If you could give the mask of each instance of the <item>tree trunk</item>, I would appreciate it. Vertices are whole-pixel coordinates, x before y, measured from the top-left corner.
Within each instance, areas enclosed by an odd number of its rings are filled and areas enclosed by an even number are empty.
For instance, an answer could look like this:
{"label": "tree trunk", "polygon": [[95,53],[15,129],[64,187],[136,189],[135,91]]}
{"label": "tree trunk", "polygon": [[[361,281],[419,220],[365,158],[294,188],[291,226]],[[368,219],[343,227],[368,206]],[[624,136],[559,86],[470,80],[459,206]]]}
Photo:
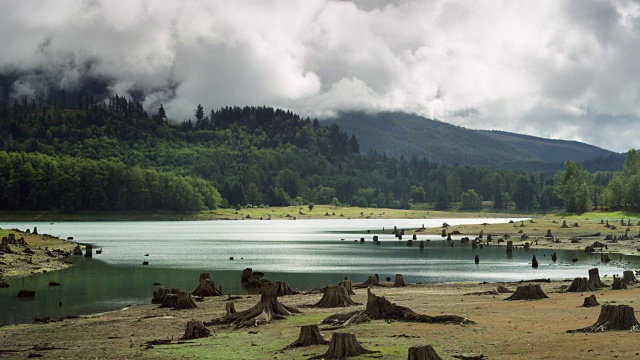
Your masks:
{"label": "tree trunk", "polygon": [[426,345],[422,346],[413,346],[409,348],[408,353],[408,360],[441,360],[441,357],[435,352],[434,348],[430,345]]}
{"label": "tree trunk", "polygon": [[223,295],[215,286],[214,282],[207,276],[203,278],[203,275],[209,275],[209,273],[203,273],[200,277],[200,285],[191,293],[195,296],[207,297],[212,296],[221,296]]}
{"label": "tree trunk", "polygon": [[508,242],[507,240],[507,245],[506,252],[508,253],[512,253],[513,251],[513,243],[510,239]]}
{"label": "tree trunk", "polygon": [[330,360],[331,359],[342,359],[367,354],[375,353],[377,351],[370,351],[361,346],[354,334],[344,333],[333,333],[329,348],[325,354],[309,358],[309,360],[316,359]]}
{"label": "tree trunk", "polygon": [[283,350],[300,347],[304,347],[314,345],[322,345],[330,343],[320,334],[318,326],[314,324],[315,325],[305,325],[300,328],[300,333],[298,339],[294,342],[283,349]]}
{"label": "tree trunk", "polygon": [[601,280],[600,276],[599,275],[599,269],[597,268],[593,268],[588,271],[589,275],[589,283],[593,288],[598,289],[605,287],[609,287],[609,285],[604,284]]}
{"label": "tree trunk", "polygon": [[171,293],[167,293],[164,297],[161,304],[160,304],[159,308],[173,308],[177,305],[178,299],[178,294]]}
{"label": "tree trunk", "polygon": [[344,307],[348,306],[357,305],[357,303],[353,302],[350,296],[347,291],[344,287],[337,285],[339,286],[328,286],[325,291],[323,296],[319,302],[311,306],[314,307],[325,308]]}
{"label": "tree trunk", "polygon": [[202,321],[190,320],[187,324],[185,330],[184,336],[181,338],[184,340],[192,339],[196,339],[210,336],[210,330],[205,327]]}
{"label": "tree trunk", "polygon": [[573,282],[571,284],[565,291],[566,292],[585,292],[598,290],[596,288],[592,287],[587,278],[574,278]]}
{"label": "tree trunk", "polygon": [[623,272],[623,279],[628,285],[638,283],[638,281],[635,276],[633,271],[631,270],[627,270]]}
{"label": "tree trunk", "polygon": [[515,300],[536,300],[543,299],[548,297],[543,291],[539,285],[535,284],[531,284],[525,285],[518,286],[514,294],[504,300],[512,301]]}
{"label": "tree trunk", "polygon": [[404,282],[402,274],[396,274],[395,277],[395,281],[393,285],[395,287],[404,287],[406,286]]}
{"label": "tree trunk", "polygon": [[497,288],[497,292],[500,293],[513,293],[515,292],[511,290],[502,285],[499,285]]}
{"label": "tree trunk", "polygon": [[339,285],[345,288],[346,289],[348,294],[351,295],[355,295],[355,291],[354,293],[353,288],[352,282],[351,280],[345,279],[346,280],[342,280]]}
{"label": "tree trunk", "polygon": [[591,295],[591,296],[585,298],[582,307],[592,307],[600,305],[597,300],[595,295]]}
{"label": "tree trunk", "polygon": [[588,327],[575,330],[570,330],[567,332],[596,332],[612,330],[624,330],[637,332],[640,331],[640,325],[635,316],[633,307],[625,305],[602,305],[599,317],[596,323]]}
{"label": "tree trunk", "polygon": [[154,291],[153,295],[152,304],[162,304],[167,294],[175,294],[177,295],[180,291],[180,289],[174,288],[169,288],[159,287]]}
{"label": "tree trunk", "polygon": [[276,284],[275,282],[277,296],[294,295],[299,293],[291,289],[286,281],[276,281]]}
{"label": "tree trunk", "polygon": [[181,291],[177,296],[177,300],[176,304],[173,308],[173,310],[179,310],[192,309],[197,307],[190,293],[185,291]]}
{"label": "tree trunk", "polygon": [[625,281],[621,278],[614,275],[614,278],[612,286],[612,290],[620,290],[627,289],[627,285]]}
{"label": "tree trunk", "polygon": [[356,284],[355,287],[360,288],[366,288],[372,286],[380,286],[379,279],[380,278],[376,275],[374,276],[369,276],[367,281],[364,282],[359,284]]}
{"label": "tree trunk", "polygon": [[284,305],[278,302],[275,284],[269,283],[263,286],[261,290],[261,300],[253,308],[243,311],[235,313],[229,313],[223,318],[213,320],[212,324],[231,324],[237,328],[255,326],[275,320],[283,319],[287,316],[301,312],[295,308]]}

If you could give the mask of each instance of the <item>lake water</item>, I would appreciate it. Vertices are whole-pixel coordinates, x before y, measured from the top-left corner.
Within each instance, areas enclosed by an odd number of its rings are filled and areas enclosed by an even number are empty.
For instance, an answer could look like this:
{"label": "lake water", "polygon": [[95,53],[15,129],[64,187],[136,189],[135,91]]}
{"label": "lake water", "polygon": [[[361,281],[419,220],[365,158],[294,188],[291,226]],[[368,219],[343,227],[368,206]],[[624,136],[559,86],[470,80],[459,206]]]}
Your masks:
{"label": "lake water", "polygon": [[[580,251],[556,251],[559,259],[557,265],[550,262],[551,250],[515,250],[511,258],[507,258],[504,247],[487,247],[473,250],[470,246],[461,247],[457,240],[451,248],[440,236],[419,235],[417,240],[429,240],[421,251],[417,243],[412,247],[406,246],[406,241],[399,241],[389,232],[396,226],[401,229],[438,226],[444,222],[451,224],[508,222],[509,219],[480,218],[476,219],[362,219],[239,221],[155,222],[39,222],[1,223],[0,227],[25,229],[37,226],[40,232],[62,237],[74,236],[74,241],[93,245],[95,249],[103,248],[103,253],[92,258],[72,257],[75,266],[69,269],[12,280],[9,288],[0,289],[0,325],[31,322],[32,316],[58,316],[85,314],[118,309],[130,304],[149,303],[156,283],[188,290],[196,289],[200,272],[210,272],[216,286],[222,286],[223,293],[244,294],[239,281],[242,270],[248,267],[264,272],[267,280],[286,280],[293,289],[306,290],[337,283],[346,276],[358,283],[375,273],[382,279],[402,273],[406,282],[437,283],[460,281],[515,281],[534,278],[564,279],[587,275],[587,270],[599,262],[599,255],[590,255]],[[36,290],[36,300],[23,301],[15,297],[20,288]],[[381,244],[375,246],[366,230],[379,231],[384,228],[386,234],[378,234]],[[599,265],[601,275],[621,273],[621,268]],[[531,269],[530,262],[534,253],[540,264],[539,269]],[[48,287],[49,280],[61,283],[59,287]],[[634,257],[623,257],[618,260],[637,262]],[[474,255],[480,255],[480,265],[474,263]],[[571,265],[571,258],[580,259],[575,265]],[[142,261],[149,261],[150,266],[142,266]],[[357,242],[362,236],[367,240],[363,243]]]}

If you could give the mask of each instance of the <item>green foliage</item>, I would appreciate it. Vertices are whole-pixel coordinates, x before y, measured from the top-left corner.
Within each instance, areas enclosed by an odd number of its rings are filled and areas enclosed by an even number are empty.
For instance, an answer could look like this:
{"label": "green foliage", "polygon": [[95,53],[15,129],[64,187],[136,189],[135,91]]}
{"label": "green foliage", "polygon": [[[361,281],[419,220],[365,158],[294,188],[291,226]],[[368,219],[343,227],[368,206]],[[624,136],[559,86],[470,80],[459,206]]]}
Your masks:
{"label": "green foliage", "polygon": [[313,211],[313,209],[315,206],[315,204],[313,203],[309,203],[308,206],[309,211]]}
{"label": "green foliage", "polygon": [[482,209],[482,203],[483,199],[472,189],[471,189],[461,195],[461,209],[468,210],[477,210]]}
{"label": "green foliage", "polygon": [[580,164],[576,164],[569,160],[565,164],[565,170],[560,176],[560,180],[559,184],[560,188],[561,196],[564,201],[565,209],[569,212],[583,213],[589,209],[591,196],[590,195],[591,179],[587,172],[582,167]]}
{"label": "green foliage", "polygon": [[528,210],[532,208],[533,202],[533,190],[528,178],[523,175],[521,175],[516,178],[514,186],[511,195],[512,199],[515,204],[517,210]]}

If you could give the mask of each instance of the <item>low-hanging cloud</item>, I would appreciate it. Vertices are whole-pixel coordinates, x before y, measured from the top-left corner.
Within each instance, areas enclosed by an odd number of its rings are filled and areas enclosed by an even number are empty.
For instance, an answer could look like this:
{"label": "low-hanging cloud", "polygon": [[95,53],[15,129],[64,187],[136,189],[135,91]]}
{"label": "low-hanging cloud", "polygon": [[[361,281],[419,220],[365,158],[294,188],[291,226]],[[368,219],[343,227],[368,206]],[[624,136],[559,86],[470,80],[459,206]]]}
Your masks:
{"label": "low-hanging cloud", "polygon": [[171,117],[184,121],[199,103],[211,109],[231,105],[266,105],[284,107],[310,117],[330,117],[344,110],[405,111],[469,127],[499,129],[549,137],[580,140],[622,152],[638,145],[635,134],[640,130],[640,41],[640,3],[626,0],[564,1],[397,1],[337,0],[274,1],[78,0],[34,1],[0,1],[0,73],[12,79],[0,93],[33,96],[54,89],[74,89],[97,83],[109,92],[138,97],[152,113],[162,103]]}

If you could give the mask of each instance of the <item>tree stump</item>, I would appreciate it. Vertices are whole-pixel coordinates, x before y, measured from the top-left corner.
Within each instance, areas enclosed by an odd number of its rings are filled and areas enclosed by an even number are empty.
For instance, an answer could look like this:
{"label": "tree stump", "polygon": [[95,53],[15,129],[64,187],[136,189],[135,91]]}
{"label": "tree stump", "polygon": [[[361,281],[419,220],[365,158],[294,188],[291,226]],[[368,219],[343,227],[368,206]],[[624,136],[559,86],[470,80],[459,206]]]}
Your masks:
{"label": "tree stump", "polygon": [[252,273],[252,268],[245,268],[242,273],[241,276],[241,282],[244,283],[248,282],[253,272]]}
{"label": "tree stump", "polygon": [[178,294],[172,293],[167,293],[164,297],[161,304],[160,304],[159,308],[173,308],[177,305],[178,299]]}
{"label": "tree stump", "polygon": [[92,257],[92,245],[86,245],[85,250],[85,257],[90,258]]}
{"label": "tree stump", "polygon": [[533,255],[532,262],[532,268],[538,268],[538,262],[535,255]]}
{"label": "tree stump", "polygon": [[419,245],[419,247],[420,249],[424,249],[425,245],[425,244],[424,240],[420,240]]}
{"label": "tree stump", "polygon": [[625,270],[623,273],[623,279],[628,285],[637,283],[639,282],[635,276],[633,271],[631,270]]}
{"label": "tree stump", "polygon": [[244,311],[233,313],[229,313],[229,309],[227,309],[227,315],[222,318],[213,320],[211,324],[231,324],[237,328],[255,326],[276,320],[283,319],[287,316],[297,313],[302,313],[297,309],[280,303],[277,298],[275,283],[268,283],[263,286],[261,290],[261,300],[252,308]]}
{"label": "tree stump", "polygon": [[197,306],[193,300],[191,293],[185,291],[181,291],[177,296],[177,299],[176,304],[173,308],[173,310],[183,310],[196,308]]}
{"label": "tree stump", "polygon": [[447,237],[447,233],[446,229],[443,228],[441,232],[441,237]]}
{"label": "tree stump", "polygon": [[552,261],[555,263],[557,260],[557,256],[555,252],[554,252],[551,257]]}
{"label": "tree stump", "polygon": [[421,346],[413,346],[409,348],[408,353],[408,360],[441,360],[441,357],[435,352],[434,348],[430,345],[425,345]]}
{"label": "tree stump", "polygon": [[355,295],[355,293],[353,290],[353,286],[351,280],[345,279],[346,280],[342,280],[339,285],[345,288],[348,294],[351,295]]}
{"label": "tree stump", "polygon": [[608,254],[604,254],[603,257],[602,261],[606,264],[610,262],[610,258]]}
{"label": "tree stump", "polygon": [[510,239],[508,242],[507,240],[507,245],[506,252],[508,253],[512,253],[513,251],[513,243]]}
{"label": "tree stump", "polygon": [[499,285],[497,288],[497,292],[500,293],[514,293],[514,291],[509,289],[502,285]]}
{"label": "tree stump", "polygon": [[627,284],[622,278],[614,276],[612,287],[612,290],[620,290],[627,289]]}
{"label": "tree stump", "polygon": [[605,287],[609,287],[609,285],[604,284],[601,280],[600,276],[599,275],[599,269],[597,268],[593,268],[588,271],[589,277],[589,284],[595,289],[599,289]]}
{"label": "tree stump", "polygon": [[31,298],[35,297],[35,291],[23,289],[20,289],[17,295],[18,298]]}
{"label": "tree stump", "polygon": [[223,295],[215,286],[214,282],[210,278],[210,273],[201,273],[200,276],[200,281],[199,286],[191,293],[195,296],[205,297],[214,296],[221,296]]}
{"label": "tree stump", "polygon": [[597,290],[597,289],[591,286],[587,278],[574,278],[574,279],[571,284],[565,291],[566,292],[584,292],[593,291]]}
{"label": "tree stump", "polygon": [[286,281],[276,281],[275,285],[276,287],[277,296],[281,296],[292,295],[298,294],[299,293],[291,289]]}
{"label": "tree stump", "polygon": [[479,255],[475,255],[475,256],[474,260],[475,264],[479,264],[480,260]]}
{"label": "tree stump", "polygon": [[[169,288],[159,287],[154,291],[153,295],[152,304],[162,304],[167,294],[173,294],[177,295],[182,290],[175,288]],[[167,306],[169,307],[173,307],[173,305],[171,306]]]}
{"label": "tree stump", "polygon": [[570,330],[566,332],[595,332],[615,330],[640,331],[640,325],[635,316],[633,307],[625,305],[602,305],[599,317],[596,323],[587,327],[575,330]]}
{"label": "tree stump", "polygon": [[311,307],[325,308],[344,307],[355,305],[358,303],[353,302],[345,287],[339,286],[327,286],[323,296],[319,302]]}
{"label": "tree stump", "polygon": [[298,339],[291,344],[284,348],[283,350],[300,347],[304,347],[314,345],[324,345],[330,343],[320,334],[318,326],[314,324],[315,325],[303,325],[300,329],[300,333]]}
{"label": "tree stump", "polygon": [[563,222],[561,228],[568,228],[566,221],[567,220],[563,220]]}
{"label": "tree stump", "polygon": [[76,255],[81,256],[82,254],[82,250],[79,244],[78,244],[74,247],[73,251],[73,255]]}
{"label": "tree stump", "polygon": [[404,282],[402,274],[396,274],[395,276],[395,280],[393,286],[396,287],[405,287],[406,285]]}
{"label": "tree stump", "polygon": [[548,229],[546,234],[545,237],[546,238],[553,238],[553,237],[552,233],[550,229]]}
{"label": "tree stump", "polygon": [[316,359],[330,360],[331,359],[342,359],[367,354],[376,353],[376,351],[367,350],[358,342],[354,334],[346,333],[333,333],[329,348],[325,354],[309,358],[309,360]]}
{"label": "tree stump", "polygon": [[184,340],[192,339],[196,339],[210,336],[210,330],[205,327],[202,321],[191,320],[187,323],[184,334],[182,338]]}
{"label": "tree stump", "polygon": [[591,296],[584,298],[584,301],[582,307],[592,307],[600,305],[597,300],[595,295],[592,294]]}
{"label": "tree stump", "polygon": [[366,288],[372,286],[380,286],[379,279],[380,278],[376,275],[374,276],[369,276],[368,278],[365,282],[358,284],[355,285],[356,288]]}
{"label": "tree stump", "polygon": [[507,301],[522,300],[536,300],[543,299],[548,297],[543,291],[539,285],[535,284],[531,284],[527,285],[522,285],[518,286],[515,292],[511,296],[504,300]]}

